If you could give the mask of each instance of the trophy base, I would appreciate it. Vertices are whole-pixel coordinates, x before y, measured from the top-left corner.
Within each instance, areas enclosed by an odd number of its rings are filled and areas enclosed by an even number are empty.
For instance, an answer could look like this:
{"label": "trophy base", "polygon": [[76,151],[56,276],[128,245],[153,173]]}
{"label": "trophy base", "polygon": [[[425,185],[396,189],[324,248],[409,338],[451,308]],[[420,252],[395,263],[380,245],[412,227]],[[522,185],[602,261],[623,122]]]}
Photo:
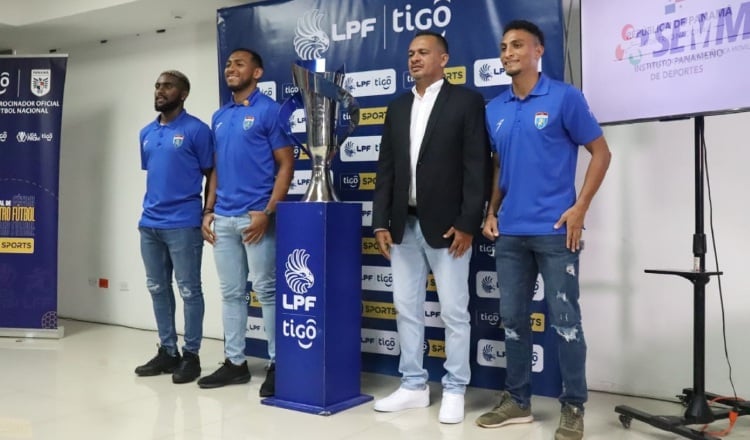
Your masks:
{"label": "trophy base", "polygon": [[340,201],[331,184],[330,185],[330,180],[315,179],[316,175],[313,172],[313,177],[307,190],[301,200],[304,202],[336,202]]}

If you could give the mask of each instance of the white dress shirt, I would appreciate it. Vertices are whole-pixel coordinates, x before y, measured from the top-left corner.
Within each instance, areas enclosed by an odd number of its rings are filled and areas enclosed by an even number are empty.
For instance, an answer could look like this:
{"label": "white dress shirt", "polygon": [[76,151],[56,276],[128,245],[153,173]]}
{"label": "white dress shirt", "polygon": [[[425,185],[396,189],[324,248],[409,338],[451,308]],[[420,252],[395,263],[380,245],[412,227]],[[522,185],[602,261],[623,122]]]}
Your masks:
{"label": "white dress shirt", "polygon": [[445,80],[441,79],[427,87],[423,96],[419,96],[415,85],[412,89],[414,96],[411,112],[410,133],[410,150],[411,180],[409,194],[409,206],[417,207],[416,190],[416,173],[417,163],[428,120],[433,108],[438,94]]}

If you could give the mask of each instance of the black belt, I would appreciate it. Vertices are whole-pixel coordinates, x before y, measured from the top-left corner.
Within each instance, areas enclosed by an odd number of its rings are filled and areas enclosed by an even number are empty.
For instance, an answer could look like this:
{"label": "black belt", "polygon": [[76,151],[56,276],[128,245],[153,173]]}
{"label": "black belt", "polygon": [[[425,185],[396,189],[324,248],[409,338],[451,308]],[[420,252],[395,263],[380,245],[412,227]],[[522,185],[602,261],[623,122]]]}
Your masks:
{"label": "black belt", "polygon": [[408,215],[411,216],[418,217],[417,207],[412,206],[408,206],[407,211]]}

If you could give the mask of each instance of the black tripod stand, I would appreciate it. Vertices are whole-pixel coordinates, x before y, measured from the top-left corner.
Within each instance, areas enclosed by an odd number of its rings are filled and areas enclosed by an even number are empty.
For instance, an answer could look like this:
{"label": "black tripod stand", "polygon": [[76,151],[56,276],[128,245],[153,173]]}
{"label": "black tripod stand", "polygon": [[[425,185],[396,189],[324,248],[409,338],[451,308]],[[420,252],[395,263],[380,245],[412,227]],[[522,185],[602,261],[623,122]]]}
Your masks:
{"label": "black tripod stand", "polygon": [[644,270],[648,273],[674,275],[682,277],[692,282],[694,295],[693,375],[693,388],[684,389],[682,399],[687,404],[687,409],[682,417],[653,415],[624,405],[617,405],[615,409],[623,426],[629,428],[632,419],[640,420],[662,430],[669,431],[690,439],[703,440],[719,439],[698,430],[689,428],[685,425],[710,423],[718,419],[728,418],[732,406],[741,415],[750,414],[750,402],[740,402],[734,399],[721,399],[722,407],[709,407],[709,400],[717,399],[717,395],[705,392],[705,287],[711,276],[723,274],[720,272],[705,271],[706,237],[704,231],[704,150],[703,146],[704,120],[703,116],[696,116],[695,121],[695,229],[693,239],[694,269],[689,271],[669,270]]}

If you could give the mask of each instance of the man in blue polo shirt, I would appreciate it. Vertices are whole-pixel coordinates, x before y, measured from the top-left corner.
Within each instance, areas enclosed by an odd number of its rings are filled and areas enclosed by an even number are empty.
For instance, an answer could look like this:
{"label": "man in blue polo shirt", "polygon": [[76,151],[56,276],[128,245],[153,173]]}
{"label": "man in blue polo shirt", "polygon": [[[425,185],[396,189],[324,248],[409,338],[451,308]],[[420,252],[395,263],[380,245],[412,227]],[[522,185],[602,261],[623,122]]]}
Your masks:
{"label": "man in blue polo shirt", "polygon": [[209,190],[202,228],[204,238],[214,246],[214,255],[221,286],[225,361],[218,371],[197,381],[201,388],[212,388],[249,382],[250,375],[244,353],[247,316],[246,284],[249,277],[261,305],[270,361],[266,378],[260,389],[261,398],[275,394],[275,223],[274,215],[277,203],[285,198],[292,178],[294,160],[292,144],[282,130],[278,120],[279,104],[259,91],[257,84],[263,73],[263,63],[260,55],[250,49],[238,49],[231,53],[225,65],[225,82],[233,94],[231,100],[213,115],[212,126],[216,147],[216,168],[209,181]]}
{"label": "man in blue polo shirt", "polygon": [[[136,368],[135,373],[140,376],[150,376],[172,372],[172,382],[177,383],[191,382],[199,376],[201,371],[198,353],[201,345],[204,310],[204,301],[201,283],[201,266],[203,243],[201,231],[202,205],[201,193],[203,178],[213,167],[213,144],[210,130],[206,124],[186,112],[183,107],[190,90],[189,79],[180,72],[172,70],[161,73],[155,84],[155,109],[161,113],[155,120],[140,131],[141,166],[147,173],[147,188],[143,203],[143,212],[139,224],[141,252],[145,267],[148,289],[151,295],[160,343],[157,355],[147,363]],[[182,357],[178,350],[175,323],[176,302],[172,286],[173,271],[183,303],[185,328]]]}
{"label": "man in blue polo shirt", "polygon": [[[586,212],[606,173],[611,155],[601,129],[580,92],[573,87],[538,73],[538,64],[544,51],[544,36],[536,25],[527,21],[513,21],[506,26],[503,34],[500,57],[506,73],[512,80],[511,86],[487,105],[486,118],[495,158],[495,179],[483,233],[489,239],[494,240],[500,297],[500,313],[504,329],[507,364],[505,390],[495,408],[477,418],[477,425],[489,428],[532,421],[531,399],[532,340],[529,315],[537,273],[543,276],[549,323],[558,335],[558,354],[562,378],[561,417],[555,436],[556,440],[577,440],[583,437],[583,406],[587,399],[585,371],[586,346],[581,323],[578,270],[582,231]],[[575,176],[578,151],[581,144],[592,155],[580,193],[576,197]]]}

